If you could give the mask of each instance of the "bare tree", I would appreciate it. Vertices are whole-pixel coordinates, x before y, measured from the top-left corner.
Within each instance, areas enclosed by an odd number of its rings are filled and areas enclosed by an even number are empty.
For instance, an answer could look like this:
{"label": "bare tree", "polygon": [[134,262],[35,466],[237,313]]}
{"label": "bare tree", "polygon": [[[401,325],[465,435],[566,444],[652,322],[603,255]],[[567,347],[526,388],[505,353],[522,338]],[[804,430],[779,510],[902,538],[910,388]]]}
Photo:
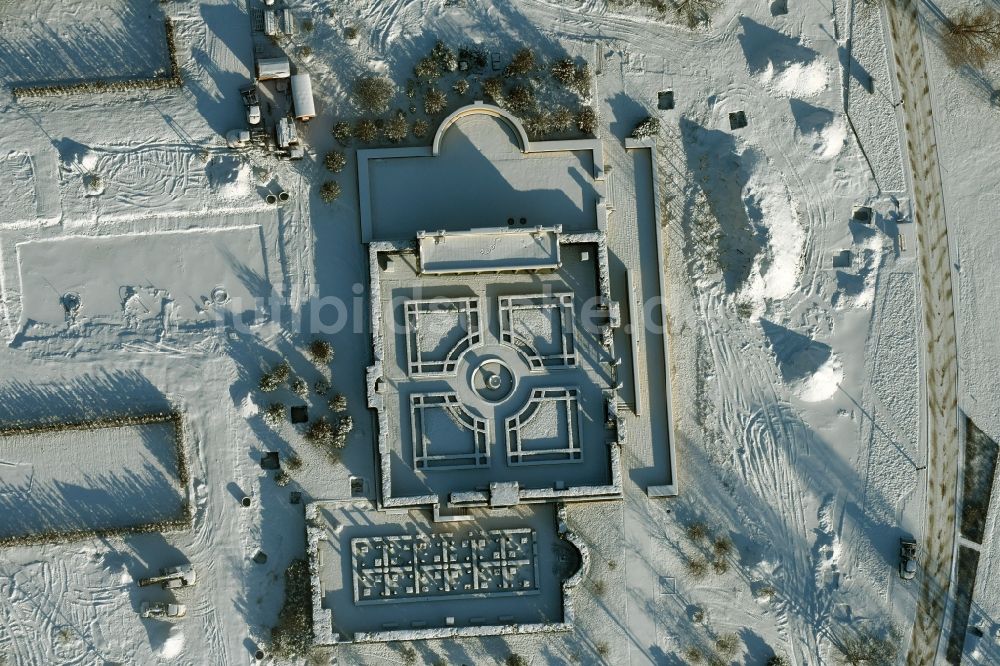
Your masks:
{"label": "bare tree", "polygon": [[977,10],[967,9],[961,11],[949,24],[944,32],[942,45],[947,58],[953,66],[969,65],[977,68],[1000,56],[1000,12],[990,8],[982,8]]}
{"label": "bare tree", "polygon": [[722,0],[674,0],[673,4],[677,15],[684,21],[688,28],[693,29],[703,24],[707,24],[710,20],[712,12],[722,5]]}

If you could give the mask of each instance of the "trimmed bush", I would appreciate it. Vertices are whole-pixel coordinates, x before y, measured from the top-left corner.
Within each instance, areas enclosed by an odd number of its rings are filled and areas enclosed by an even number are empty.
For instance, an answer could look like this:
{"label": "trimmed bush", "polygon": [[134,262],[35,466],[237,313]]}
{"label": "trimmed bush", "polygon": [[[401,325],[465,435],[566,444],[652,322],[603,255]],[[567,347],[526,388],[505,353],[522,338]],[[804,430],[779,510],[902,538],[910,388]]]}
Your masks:
{"label": "trimmed bush", "polygon": [[15,98],[57,96],[90,93],[117,92],[128,92],[140,90],[156,90],[178,88],[183,86],[177,59],[173,22],[168,16],[164,21],[164,28],[169,64],[169,72],[165,75],[146,78],[138,78],[123,80],[106,80],[100,79],[67,84],[60,84],[45,86],[13,86],[12,91]]}

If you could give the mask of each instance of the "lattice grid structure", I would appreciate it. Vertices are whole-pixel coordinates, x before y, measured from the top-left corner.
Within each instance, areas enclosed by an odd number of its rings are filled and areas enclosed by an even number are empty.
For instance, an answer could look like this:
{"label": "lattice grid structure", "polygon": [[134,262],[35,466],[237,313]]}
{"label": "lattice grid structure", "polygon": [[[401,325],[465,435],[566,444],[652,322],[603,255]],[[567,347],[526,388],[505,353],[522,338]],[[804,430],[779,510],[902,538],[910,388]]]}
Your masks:
{"label": "lattice grid structure", "polygon": [[581,447],[579,406],[577,390],[572,388],[542,388],[534,390],[525,406],[518,412],[505,420],[507,462],[511,465],[582,462],[583,456]]}
{"label": "lattice grid structure", "polygon": [[406,300],[404,305],[407,347],[408,373],[412,378],[453,374],[463,351],[482,343],[482,303],[476,298]]}
{"label": "lattice grid structure", "polygon": [[501,341],[518,349],[527,357],[533,369],[564,366],[575,366],[577,362],[574,328],[573,293],[498,297]]}
{"label": "lattice grid structure", "polygon": [[366,604],[425,601],[433,597],[466,598],[531,595],[539,593],[538,541],[533,528],[524,527],[484,531],[471,530],[463,534],[416,534],[360,537],[351,539],[352,574],[355,604]]}
{"label": "lattice grid structure", "polygon": [[[414,394],[410,396],[410,417],[412,432],[414,469],[454,469],[484,467],[490,465],[490,430],[488,421],[469,412],[461,403],[456,393],[433,393],[429,394]],[[440,446],[448,446],[447,450],[439,450]]]}

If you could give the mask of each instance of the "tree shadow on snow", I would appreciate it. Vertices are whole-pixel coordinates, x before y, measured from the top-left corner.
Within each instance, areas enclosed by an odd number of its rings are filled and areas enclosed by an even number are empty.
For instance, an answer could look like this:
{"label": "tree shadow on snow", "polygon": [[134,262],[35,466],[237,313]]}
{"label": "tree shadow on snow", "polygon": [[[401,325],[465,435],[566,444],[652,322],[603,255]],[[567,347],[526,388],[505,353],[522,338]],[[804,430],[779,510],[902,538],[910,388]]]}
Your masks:
{"label": "tree shadow on snow", "polygon": [[790,98],[789,103],[793,118],[800,133],[804,135],[817,133],[828,127],[834,121],[835,115],[833,111],[813,105],[798,99]]}
{"label": "tree shadow on snow", "polygon": [[808,64],[817,58],[818,52],[804,45],[799,41],[776,30],[758,23],[742,15],[739,20],[742,31],[738,36],[750,74],[755,76],[767,70],[769,66],[780,71],[794,64]]}
{"label": "tree shadow on snow", "polygon": [[809,337],[765,319],[760,319],[761,326],[774,354],[783,379],[788,384],[812,375],[830,358],[832,351],[829,345],[815,341]]}

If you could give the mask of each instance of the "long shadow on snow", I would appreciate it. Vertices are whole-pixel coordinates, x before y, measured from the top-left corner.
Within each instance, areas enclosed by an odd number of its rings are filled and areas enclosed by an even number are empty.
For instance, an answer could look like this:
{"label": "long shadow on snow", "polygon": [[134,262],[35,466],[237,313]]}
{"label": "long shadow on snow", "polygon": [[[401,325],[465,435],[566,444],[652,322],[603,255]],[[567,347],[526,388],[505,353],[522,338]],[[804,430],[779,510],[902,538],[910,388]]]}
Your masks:
{"label": "long shadow on snow", "polygon": [[750,75],[759,75],[770,67],[780,71],[794,64],[808,64],[818,57],[818,52],[804,45],[799,41],[776,30],[758,23],[742,15],[739,20],[742,31],[738,36],[747,64]]}
{"label": "long shadow on snow", "polygon": [[746,164],[758,159],[752,149],[739,150],[734,137],[724,131],[707,129],[682,116],[680,123],[683,151],[687,159],[687,166],[704,192],[711,210],[721,228],[718,255],[727,293],[737,292],[750,274],[754,258],[760,250],[761,242],[755,235],[744,204],[743,192],[751,176]]}
{"label": "long shadow on snow", "polygon": [[833,111],[813,105],[798,99],[792,98],[789,102],[791,113],[798,129],[801,134],[814,134],[826,128],[833,122],[835,115]]}
{"label": "long shadow on snow", "polygon": [[[709,473],[691,472],[686,476],[699,478],[700,496],[687,495],[672,505],[679,527],[693,522],[732,527],[728,531],[735,547],[738,564],[734,569],[749,587],[756,583],[747,573],[763,560],[774,555],[767,543],[782,538],[790,550],[801,552],[807,568],[800,571],[794,562],[782,562],[773,580],[765,581],[776,588],[779,600],[790,614],[799,615],[808,626],[818,626],[831,613],[833,600],[829,592],[816,587],[813,534],[795,534],[786,527],[786,516],[781,515],[770,494],[760,494],[743,483],[739,475],[731,472],[720,475],[716,463],[710,462],[700,447],[680,437],[678,448],[687,470],[705,470]],[[892,514],[894,504],[868,487],[849,464],[800,421],[796,437],[780,436],[774,447],[780,447],[803,486],[820,500],[840,494],[845,497],[845,513],[858,523],[864,537],[872,540],[873,546],[882,558],[887,571],[893,571],[898,561],[898,538],[902,533],[897,526],[883,523],[876,515]],[[672,549],[682,558],[690,543],[679,529],[675,532],[650,514],[649,533]],[[674,605],[659,612],[683,617],[684,597],[680,594],[667,599]],[[782,407],[779,419],[785,421],[798,418]],[[868,599],[869,605],[881,604],[878,599]],[[703,639],[695,635],[690,637],[696,643]],[[740,442],[741,446],[753,446],[753,442]]]}
{"label": "long shadow on snow", "polygon": [[787,383],[802,379],[814,373],[829,359],[832,353],[831,347],[766,319],[761,319],[760,322],[764,333],[770,344],[783,379]]}

